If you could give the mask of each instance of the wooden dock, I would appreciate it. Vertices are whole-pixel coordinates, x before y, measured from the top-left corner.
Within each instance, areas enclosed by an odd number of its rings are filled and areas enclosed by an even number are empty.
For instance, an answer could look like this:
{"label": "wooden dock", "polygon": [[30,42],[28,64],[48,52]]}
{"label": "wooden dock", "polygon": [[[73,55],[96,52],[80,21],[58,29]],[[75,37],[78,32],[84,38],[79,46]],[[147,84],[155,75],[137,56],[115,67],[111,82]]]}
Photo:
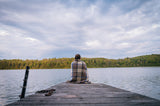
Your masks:
{"label": "wooden dock", "polygon": [[8,106],[18,106],[16,105],[23,106],[47,106],[53,106],[51,105],[57,106],[61,105],[66,106],[108,106],[160,106],[160,101],[155,99],[151,98],[141,95],[128,91],[113,87],[108,85],[96,83],[92,84],[76,84],[66,83],[62,83],[60,84],[59,84],[49,88],[47,89],[56,89],[56,93],[55,91],[51,96],[45,96],[45,93],[36,93],[18,101],[14,103],[9,104]]}

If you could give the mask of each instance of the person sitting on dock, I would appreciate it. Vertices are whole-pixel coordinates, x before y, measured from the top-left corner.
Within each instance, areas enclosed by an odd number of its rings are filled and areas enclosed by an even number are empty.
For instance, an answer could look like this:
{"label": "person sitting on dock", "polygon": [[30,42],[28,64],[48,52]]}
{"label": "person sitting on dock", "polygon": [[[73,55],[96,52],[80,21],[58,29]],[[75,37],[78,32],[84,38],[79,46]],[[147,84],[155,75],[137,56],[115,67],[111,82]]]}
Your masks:
{"label": "person sitting on dock", "polygon": [[78,83],[87,83],[85,84],[90,83],[88,79],[88,75],[86,63],[83,61],[81,61],[81,57],[80,54],[76,54],[75,57],[75,62],[74,60],[71,64],[72,74],[72,80],[69,82]]}

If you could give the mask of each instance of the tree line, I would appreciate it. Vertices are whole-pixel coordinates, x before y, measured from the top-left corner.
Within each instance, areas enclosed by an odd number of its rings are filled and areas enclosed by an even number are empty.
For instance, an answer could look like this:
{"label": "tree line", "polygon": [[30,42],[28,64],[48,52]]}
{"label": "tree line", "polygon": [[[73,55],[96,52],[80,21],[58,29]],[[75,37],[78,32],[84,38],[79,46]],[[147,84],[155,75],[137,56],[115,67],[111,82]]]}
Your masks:
{"label": "tree line", "polygon": [[[82,58],[81,60],[85,62],[86,63],[88,68],[98,68],[115,67],[133,67],[150,66],[160,66],[160,54],[151,54],[153,55],[148,55],[140,56],[129,58],[129,57],[122,59],[116,59],[98,58]],[[5,60],[7,59],[0,60],[0,69],[24,69],[27,67],[25,66],[30,66],[31,69],[47,69],[70,68],[71,66],[71,62],[74,61],[74,58],[48,58],[50,59],[36,60],[23,60],[19,59]]]}

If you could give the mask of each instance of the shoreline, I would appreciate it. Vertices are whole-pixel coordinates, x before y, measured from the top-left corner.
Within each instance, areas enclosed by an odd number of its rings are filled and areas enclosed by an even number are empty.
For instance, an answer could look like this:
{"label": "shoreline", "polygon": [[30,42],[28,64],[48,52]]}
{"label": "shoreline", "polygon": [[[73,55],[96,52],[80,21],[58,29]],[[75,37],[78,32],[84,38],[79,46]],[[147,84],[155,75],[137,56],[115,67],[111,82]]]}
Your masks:
{"label": "shoreline", "polygon": [[[92,68],[88,67],[87,69],[98,68],[138,68],[143,67],[141,68],[150,67],[160,67],[160,66],[138,66],[134,67],[90,67]],[[70,68],[31,68],[30,70],[41,69],[45,69],[43,70],[48,69],[72,69]],[[0,69],[1,70],[26,70],[24,69]]]}

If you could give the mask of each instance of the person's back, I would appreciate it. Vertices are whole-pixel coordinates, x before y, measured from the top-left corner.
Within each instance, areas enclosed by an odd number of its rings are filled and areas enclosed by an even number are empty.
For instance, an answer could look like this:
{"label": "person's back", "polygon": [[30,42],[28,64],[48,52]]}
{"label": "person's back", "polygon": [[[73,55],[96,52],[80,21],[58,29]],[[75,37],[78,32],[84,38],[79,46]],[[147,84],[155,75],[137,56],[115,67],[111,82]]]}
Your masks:
{"label": "person's back", "polygon": [[81,57],[78,53],[75,57],[75,61],[73,61],[71,65],[72,71],[72,78],[71,82],[75,82],[79,83],[84,82],[88,82],[88,76],[87,67],[85,63],[86,62],[84,62],[80,60],[81,58]]}

